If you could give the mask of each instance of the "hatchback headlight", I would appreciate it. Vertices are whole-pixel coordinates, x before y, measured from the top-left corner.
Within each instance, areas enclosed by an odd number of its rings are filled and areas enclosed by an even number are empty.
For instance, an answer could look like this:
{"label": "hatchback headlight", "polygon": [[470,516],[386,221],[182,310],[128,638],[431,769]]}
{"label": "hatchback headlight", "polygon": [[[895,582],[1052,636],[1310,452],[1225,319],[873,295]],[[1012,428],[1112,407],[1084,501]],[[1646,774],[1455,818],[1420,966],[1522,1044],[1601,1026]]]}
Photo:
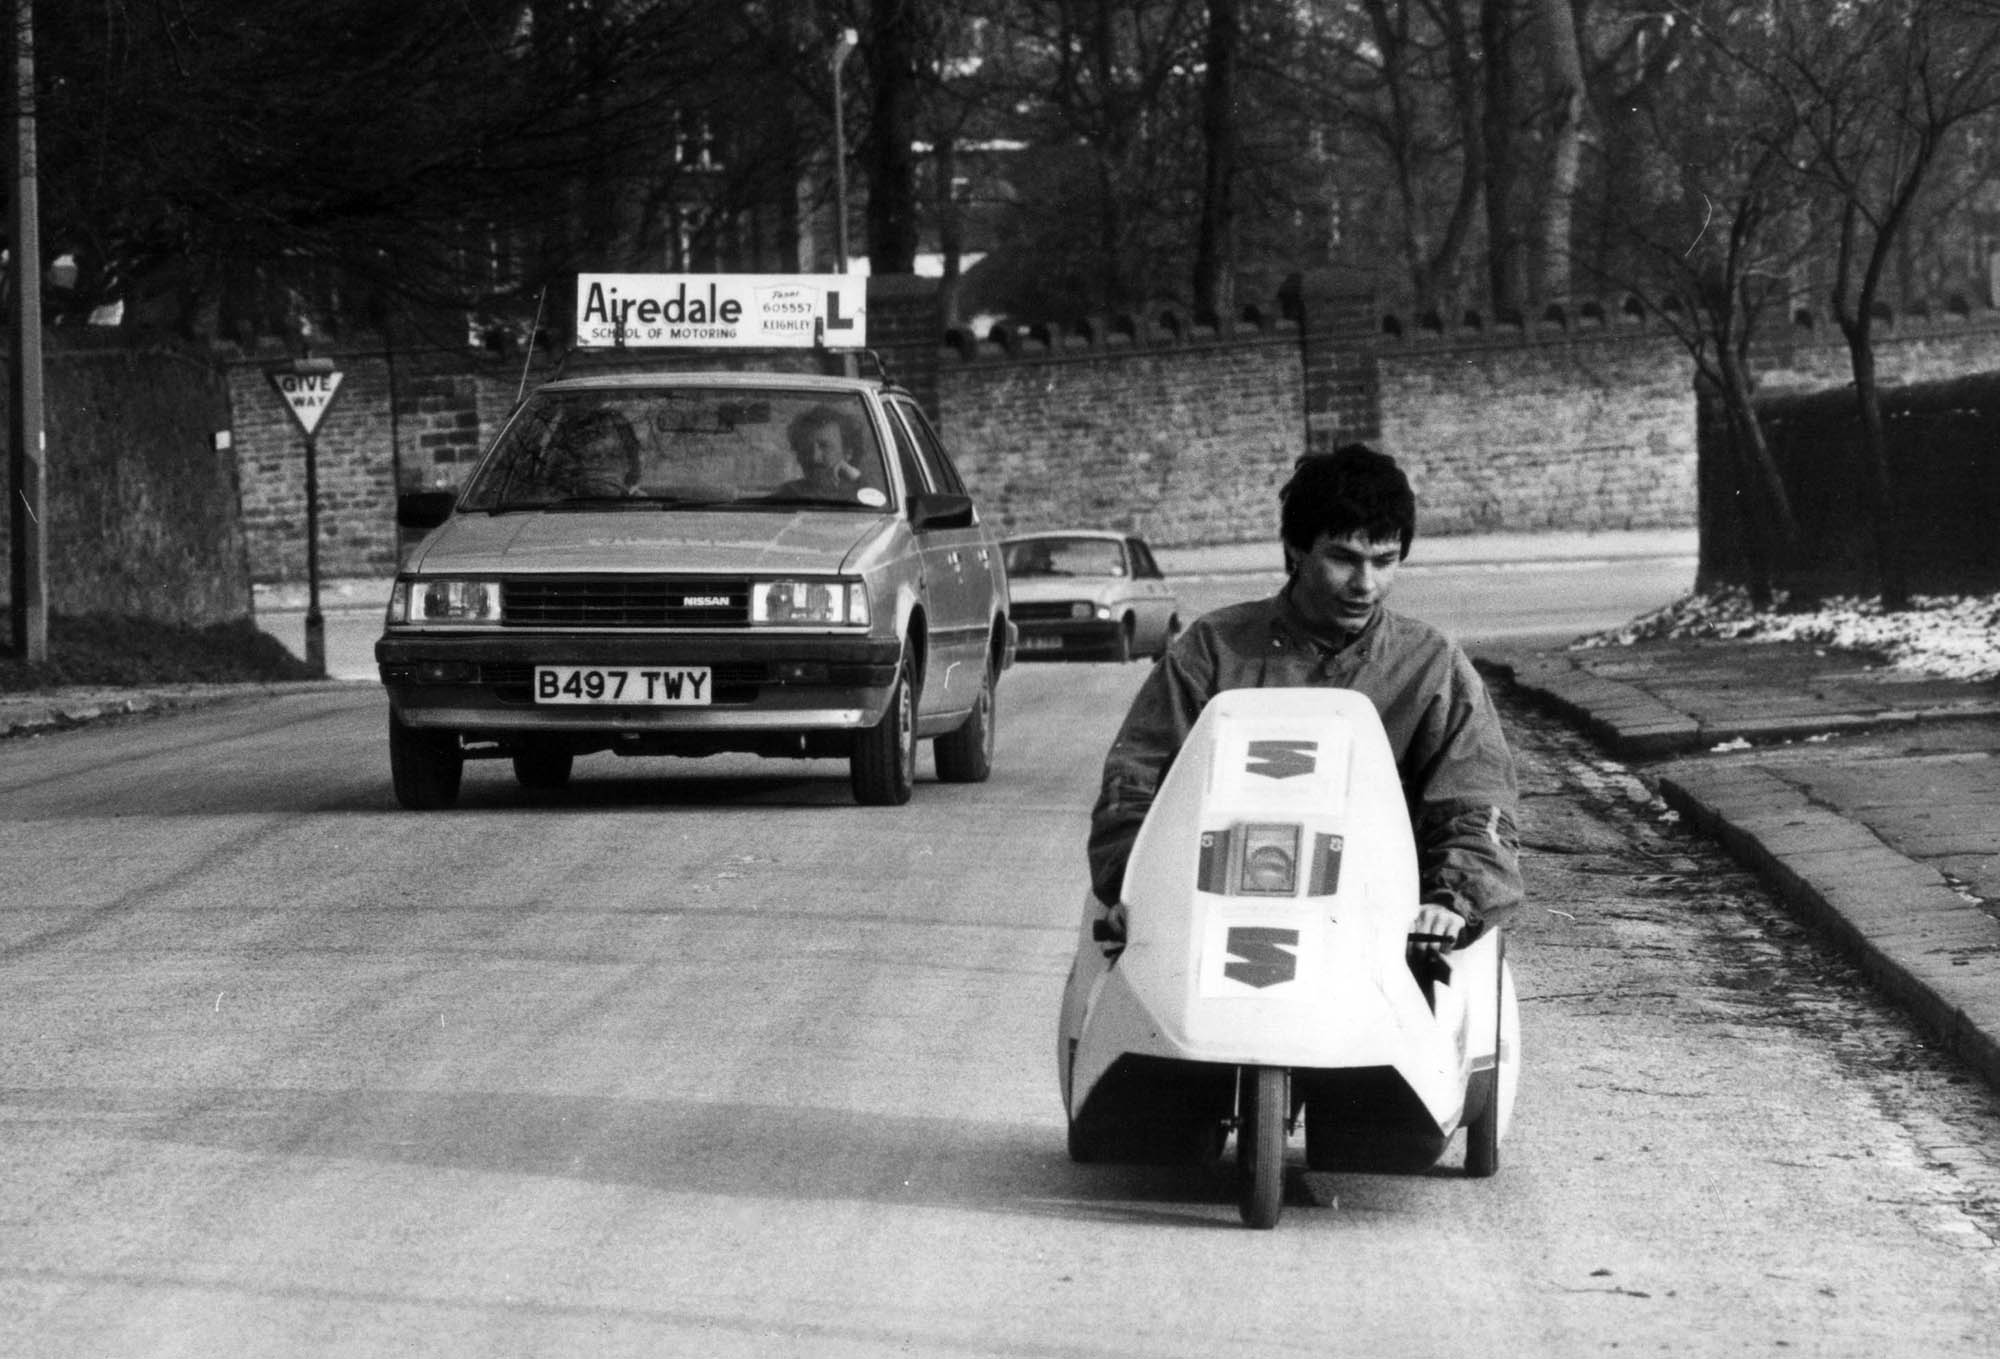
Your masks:
{"label": "hatchback headlight", "polygon": [[755,624],[800,625],[866,626],[872,621],[865,585],[859,581],[823,580],[775,580],[752,584],[750,599],[750,619]]}
{"label": "hatchback headlight", "polygon": [[496,580],[397,580],[393,588],[388,621],[392,624],[427,626],[475,626],[498,625],[502,617],[501,586]]}

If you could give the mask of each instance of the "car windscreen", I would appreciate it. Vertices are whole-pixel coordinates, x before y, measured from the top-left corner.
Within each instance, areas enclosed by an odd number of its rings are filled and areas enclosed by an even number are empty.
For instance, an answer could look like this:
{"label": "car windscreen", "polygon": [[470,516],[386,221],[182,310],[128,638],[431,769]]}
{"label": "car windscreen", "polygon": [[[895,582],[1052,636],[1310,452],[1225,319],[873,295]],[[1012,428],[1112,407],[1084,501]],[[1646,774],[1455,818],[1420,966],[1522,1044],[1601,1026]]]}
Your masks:
{"label": "car windscreen", "polygon": [[536,393],[509,423],[469,480],[460,509],[493,512],[535,509],[612,509],[685,506],[788,510],[805,506],[878,511],[889,503],[881,450],[863,397],[860,393],[681,387],[590,388]]}
{"label": "car windscreen", "polygon": [[1029,538],[1005,543],[1005,566],[1010,576],[1022,577],[1047,576],[1088,576],[1123,577],[1125,570],[1120,544],[1113,540],[1089,538]]}

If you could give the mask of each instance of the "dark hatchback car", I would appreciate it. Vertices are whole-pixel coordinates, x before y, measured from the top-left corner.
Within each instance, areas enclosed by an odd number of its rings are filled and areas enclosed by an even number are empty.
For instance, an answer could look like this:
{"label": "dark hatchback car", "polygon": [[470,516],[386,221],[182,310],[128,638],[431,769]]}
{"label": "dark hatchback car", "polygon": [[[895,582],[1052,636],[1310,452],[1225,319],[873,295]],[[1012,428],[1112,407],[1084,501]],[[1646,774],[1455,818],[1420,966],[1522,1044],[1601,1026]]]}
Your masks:
{"label": "dark hatchback car", "polygon": [[1012,603],[1011,614],[1019,629],[1019,652],[1023,659],[1079,660],[1092,659],[1126,660],[1163,654],[1181,629],[1178,599],[1143,539],[1109,530],[1068,530],[1012,536],[1004,541]]}
{"label": "dark hatchback car", "polygon": [[389,698],[389,755],[397,800],[415,810],[454,803],[466,759],[508,758],[521,785],[547,790],[568,783],[576,757],[596,753],[699,756],[722,752],[847,759],[855,797],[865,804],[902,804],[912,793],[918,740],[932,738],[939,779],[980,782],[990,773],[996,728],[995,687],[1014,650],[1002,554],[929,423],[909,394],[872,380],[785,374],[706,374],[581,377],[544,385],[514,414],[458,493],[408,495],[398,509],[406,527],[433,530],[400,571],[376,655]]}

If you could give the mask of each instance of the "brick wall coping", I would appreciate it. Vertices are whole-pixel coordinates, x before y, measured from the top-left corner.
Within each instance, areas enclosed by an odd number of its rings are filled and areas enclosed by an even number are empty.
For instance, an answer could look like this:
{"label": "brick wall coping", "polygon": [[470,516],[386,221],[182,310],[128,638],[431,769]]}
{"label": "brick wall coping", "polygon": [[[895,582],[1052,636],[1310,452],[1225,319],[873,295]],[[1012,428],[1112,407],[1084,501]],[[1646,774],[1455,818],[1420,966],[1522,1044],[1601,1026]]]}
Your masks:
{"label": "brick wall coping", "polygon": [[[944,335],[943,357],[964,364],[1066,361],[1145,349],[1172,350],[1250,342],[1297,342],[1299,317],[1278,306],[1246,305],[1228,326],[1199,322],[1175,303],[1160,303],[1141,311],[1094,316],[1071,324],[1050,321],[992,326],[983,337],[969,328],[950,328]],[[1552,304],[1531,321],[1518,314],[1487,315],[1469,310],[1453,321],[1434,311],[1415,316],[1377,312],[1367,338],[1383,351],[1447,352],[1467,348],[1491,349],[1623,338],[1648,341],[1675,337],[1667,316],[1631,295]],[[1954,295],[1937,307],[1918,302],[1899,314],[1884,305],[1876,308],[1877,339],[1897,342],[1954,336],[1973,330],[2000,329],[2000,309],[1973,305],[1964,295]],[[1808,308],[1795,309],[1785,327],[1765,327],[1756,341],[1760,347],[1839,341],[1838,328]]]}
{"label": "brick wall coping", "polygon": [[1274,306],[1245,305],[1235,320],[1223,325],[1196,320],[1186,309],[1164,302],[1146,311],[1095,315],[1071,324],[1047,321],[1023,325],[996,324],[982,338],[967,327],[952,327],[944,333],[944,355],[970,364],[985,361],[1043,361],[1092,358],[1144,349],[1174,350],[1260,342],[1297,343],[1299,324]]}

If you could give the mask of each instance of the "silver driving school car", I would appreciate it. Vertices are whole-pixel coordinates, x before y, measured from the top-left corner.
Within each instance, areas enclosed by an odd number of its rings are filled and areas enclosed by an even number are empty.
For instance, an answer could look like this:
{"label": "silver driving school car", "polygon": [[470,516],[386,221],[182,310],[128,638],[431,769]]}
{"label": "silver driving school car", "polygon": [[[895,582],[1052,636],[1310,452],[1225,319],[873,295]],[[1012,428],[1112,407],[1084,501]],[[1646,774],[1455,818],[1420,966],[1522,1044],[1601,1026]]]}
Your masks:
{"label": "silver driving school car", "polygon": [[874,380],[785,374],[707,374],[584,376],[545,384],[510,419],[459,492],[414,493],[398,503],[405,527],[434,530],[400,570],[376,656],[388,694],[390,762],[397,801],[415,810],[454,803],[466,758],[508,758],[522,786],[546,790],[566,784],[579,754],[699,756],[722,752],[847,759],[857,801],[900,805],[912,795],[918,739],[931,738],[940,780],[982,782],[990,773],[996,728],[995,687],[1014,647],[1002,554],[926,417],[907,393]]}
{"label": "silver driving school car", "polygon": [[1012,599],[1011,614],[1019,629],[1019,651],[1022,659],[1108,659],[1121,661],[1163,654],[1181,629],[1178,600],[1142,538],[1107,530],[1073,530],[1036,533],[1006,538],[1003,544]]}

